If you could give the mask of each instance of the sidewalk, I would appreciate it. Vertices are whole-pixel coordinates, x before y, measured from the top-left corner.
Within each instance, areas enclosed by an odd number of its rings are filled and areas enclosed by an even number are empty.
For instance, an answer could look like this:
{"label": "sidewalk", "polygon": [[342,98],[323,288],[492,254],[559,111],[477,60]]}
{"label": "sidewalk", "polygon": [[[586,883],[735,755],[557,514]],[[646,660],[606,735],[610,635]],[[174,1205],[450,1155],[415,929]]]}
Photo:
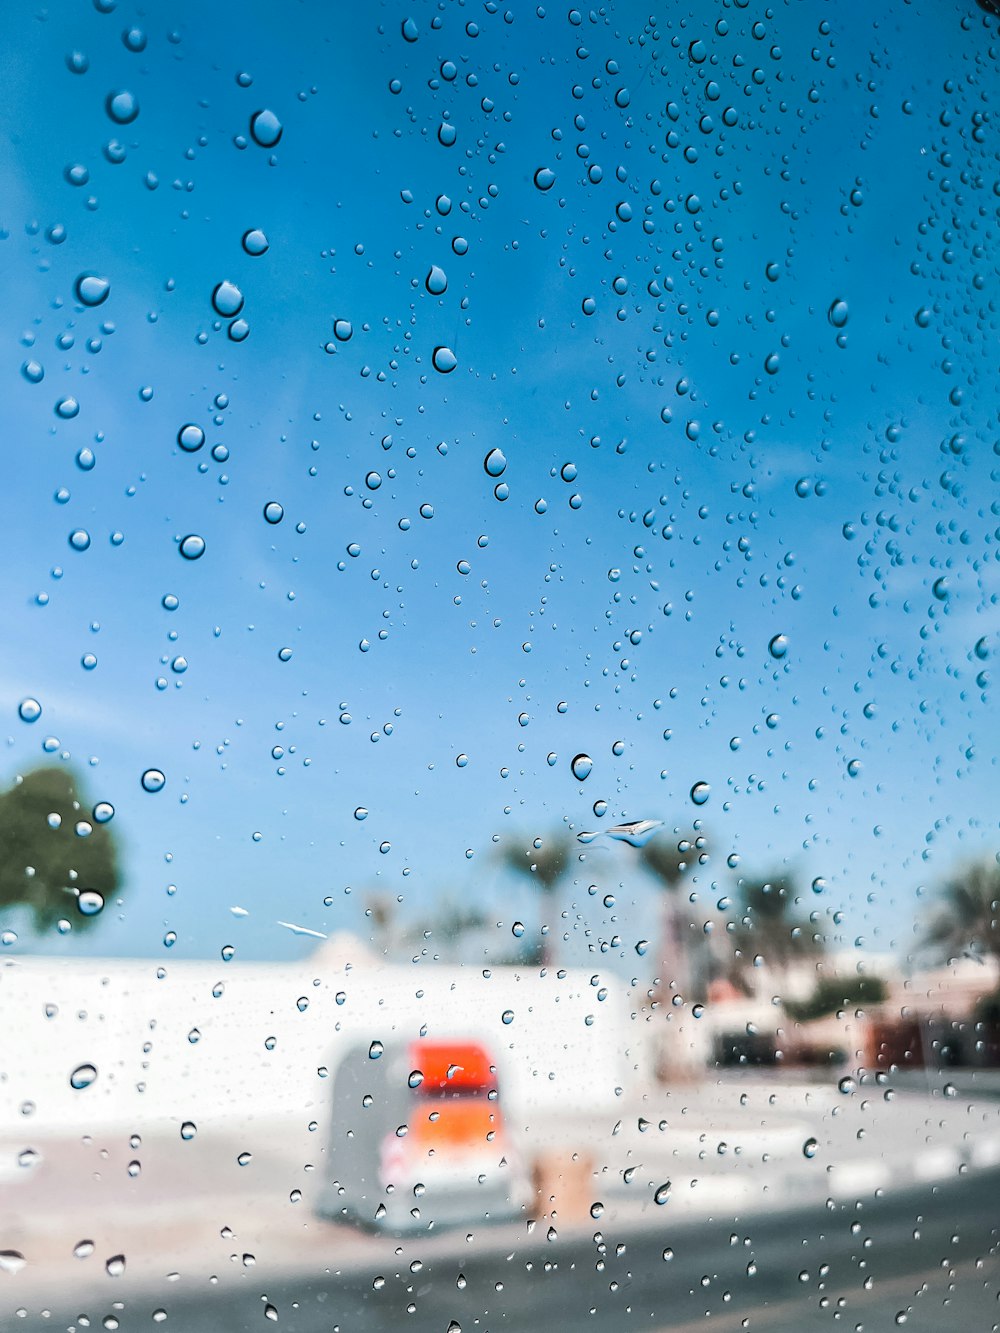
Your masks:
{"label": "sidewalk", "polygon": [[[253,1272],[255,1281],[396,1265],[408,1254],[422,1258],[489,1250],[510,1254],[531,1232],[536,1238],[603,1231],[608,1237],[657,1227],[665,1234],[714,1214],[755,1214],[900,1190],[1000,1165],[1000,1104],[894,1089],[892,1084],[838,1087],[836,1080],[806,1084],[757,1075],[729,1075],[687,1087],[655,1088],[607,1112],[507,1124],[520,1152],[529,1160],[549,1152],[576,1153],[584,1164],[584,1196],[567,1210],[542,1198],[528,1220],[491,1225],[471,1216],[467,1227],[403,1240],[317,1219],[311,1209],[323,1171],[322,1129],[294,1123],[245,1121],[182,1141],[176,1126],[145,1130],[135,1147],[126,1136],[106,1140],[57,1138],[31,1140],[30,1132],[0,1145],[0,1324],[15,1310],[67,1297],[111,1302],[178,1283],[232,1282]],[[39,1154],[32,1165],[16,1164],[28,1144]],[[93,1243],[82,1257],[73,1257],[83,1241]]]}

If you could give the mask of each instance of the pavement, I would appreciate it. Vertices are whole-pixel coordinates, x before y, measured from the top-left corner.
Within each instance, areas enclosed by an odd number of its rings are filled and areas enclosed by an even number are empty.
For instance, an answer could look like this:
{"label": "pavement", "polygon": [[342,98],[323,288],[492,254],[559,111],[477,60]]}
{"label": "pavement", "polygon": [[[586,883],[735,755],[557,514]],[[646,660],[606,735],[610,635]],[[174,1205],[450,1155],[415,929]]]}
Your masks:
{"label": "pavement", "polygon": [[684,1086],[652,1086],[627,1100],[584,1114],[547,1115],[528,1121],[508,1110],[508,1128],[523,1159],[561,1163],[523,1219],[494,1225],[472,1216],[464,1226],[407,1240],[317,1218],[312,1210],[323,1172],[322,1126],[308,1120],[256,1121],[251,1113],[184,1141],[176,1125],[145,1126],[138,1135],[31,1136],[29,1121],[0,1143],[0,1325],[19,1309],[42,1308],[58,1296],[109,1301],[152,1290],[226,1285],[251,1272],[262,1283],[370,1270],[417,1245],[424,1261],[508,1253],[530,1240],[581,1240],[601,1231],[623,1236],[682,1231],[717,1216],[750,1218],[784,1211],[873,1201],[916,1187],[956,1184],[1000,1167],[1000,1102],[959,1093],[946,1079],[920,1091],[899,1087],[897,1079],[795,1081],[758,1072],[715,1076]]}

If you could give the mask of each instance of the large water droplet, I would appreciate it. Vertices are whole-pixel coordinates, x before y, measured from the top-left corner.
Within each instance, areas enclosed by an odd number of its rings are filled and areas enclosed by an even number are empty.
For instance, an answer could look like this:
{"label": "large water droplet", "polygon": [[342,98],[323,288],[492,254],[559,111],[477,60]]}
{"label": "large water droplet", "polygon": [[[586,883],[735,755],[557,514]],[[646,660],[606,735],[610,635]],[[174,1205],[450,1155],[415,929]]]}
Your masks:
{"label": "large water droplet", "polygon": [[849,315],[849,310],[847,302],[842,299],[836,299],[831,304],[828,310],[828,319],[830,324],[835,328],[839,329],[844,327],[848,323]]}
{"label": "large water droplet", "polygon": [[699,781],[693,785],[690,792],[690,796],[693,803],[700,806],[705,804],[708,800],[710,796],[710,786],[707,782]]}
{"label": "large water droplet", "polygon": [[84,1259],[89,1257],[93,1254],[95,1247],[94,1242],[89,1239],[82,1239],[73,1247],[73,1255],[78,1259]]}
{"label": "large water droplet", "polygon": [[68,542],[72,549],[78,552],[83,552],[90,548],[91,540],[89,533],[81,528],[69,533]]}
{"label": "large water droplet", "polygon": [[659,1205],[664,1205],[668,1200],[670,1196],[671,1185],[668,1180],[658,1188],[654,1194],[654,1202]]}
{"label": "large water droplet", "polygon": [[263,515],[267,523],[272,525],[276,525],[280,523],[284,516],[283,506],[278,502],[273,500],[266,503],[263,510]]}
{"label": "large water droplet", "polygon": [[178,443],[182,450],[193,453],[201,449],[205,442],[205,433],[197,424],[189,423],[181,427],[177,436]]}
{"label": "large water droplet", "polygon": [[815,1157],[818,1151],[818,1144],[815,1138],[810,1137],[803,1145],[803,1154],[807,1159],[811,1159]]}
{"label": "large water droplet", "polygon": [[55,409],[56,415],[65,420],[70,420],[76,417],[79,413],[80,408],[77,400],[72,396],[68,396],[56,402]]}
{"label": "large water droplet", "polygon": [[35,699],[31,697],[27,697],[20,702],[18,709],[18,713],[21,720],[27,723],[35,723],[42,714],[42,708],[40,703]]}
{"label": "large water droplet", "polygon": [[259,229],[250,229],[243,234],[242,241],[243,250],[250,256],[258,257],[266,253],[269,248],[269,240],[263,231]]}
{"label": "large water droplet", "polygon": [[593,761],[591,757],[584,753],[579,753],[571,760],[571,770],[575,778],[581,782],[587,779],[592,771],[593,767]]}
{"label": "large water droplet", "polygon": [[442,345],[434,348],[432,356],[432,364],[437,371],[442,374],[450,374],[458,365],[455,353],[448,347]]}
{"label": "large water droplet", "polygon": [[333,331],[335,338],[341,342],[346,342],[350,340],[353,335],[353,326],[351,322],[343,318],[339,318],[334,321]]}
{"label": "large water droplet", "polygon": [[77,905],[81,915],[89,917],[97,915],[103,910],[105,903],[103,896],[95,890],[82,890],[79,895]]}
{"label": "large water droplet", "polygon": [[368,1055],[371,1060],[377,1060],[382,1056],[384,1049],[383,1043],[377,1039],[371,1042]]}
{"label": "large water droplet", "polygon": [[244,299],[242,292],[235,284],[228,280],[224,280],[217,285],[212,294],[212,303],[217,313],[224,318],[231,318],[235,316],[243,309]]}
{"label": "large water droplet", "polygon": [[436,265],[431,267],[425,280],[425,285],[428,292],[432,295],[438,296],[443,294],[447,289],[447,277],[444,271]]}
{"label": "large water droplet", "polygon": [[418,40],[419,34],[418,26],[412,17],[408,17],[402,22],[401,29],[402,35],[405,40],[410,43],[414,43]]}
{"label": "large water droplet", "polygon": [[192,561],[199,559],[204,554],[206,547],[205,540],[198,534],[189,534],[182,539],[179,545],[180,554],[186,559]]}
{"label": "large water droplet", "polygon": [[98,1072],[95,1066],[89,1063],[85,1063],[76,1067],[70,1075],[70,1086],[75,1090],[82,1090],[88,1087],[96,1080]]}
{"label": "large water droplet", "polygon": [[137,117],[139,113],[139,101],[131,91],[123,90],[109,93],[105,100],[105,109],[107,114],[115,123],[123,125],[132,123]]}
{"label": "large water droplet", "polygon": [[786,656],[788,650],[789,644],[787,637],[783,634],[777,634],[771,638],[768,646],[768,650],[773,659],[780,660]]}
{"label": "large water droplet", "polygon": [[83,305],[90,307],[96,307],[102,304],[110,294],[110,282],[107,278],[91,273],[82,273],[76,278],[75,291],[78,301]]}
{"label": "large water droplet", "polygon": [[499,448],[493,448],[486,456],[484,460],[484,468],[487,474],[493,478],[498,478],[503,474],[507,466],[507,461],[505,456]]}
{"label": "large water droplet", "polygon": [[197,1131],[197,1127],[193,1121],[184,1121],[180,1128],[180,1136],[183,1141],[190,1141],[195,1138]]}
{"label": "large water droplet", "polygon": [[44,377],[44,368],[37,360],[29,359],[23,363],[21,372],[24,378],[30,383],[36,384],[41,382]]}
{"label": "large water droplet", "polygon": [[265,148],[271,148],[277,145],[282,136],[283,128],[275,113],[267,108],[255,112],[250,121],[250,133],[257,144]]}
{"label": "large water droplet", "polygon": [[105,1268],[108,1275],[112,1277],[116,1277],[120,1276],[124,1273],[126,1266],[126,1260],[124,1254],[119,1254],[108,1258],[105,1264]]}
{"label": "large water droplet", "polygon": [[161,791],[165,785],[166,781],[165,774],[160,770],[155,768],[151,768],[144,771],[141,777],[141,784],[144,790],[151,793],[155,793]]}
{"label": "large water droplet", "polygon": [[537,189],[543,192],[550,190],[554,184],[556,179],[554,171],[547,167],[543,167],[536,170],[534,177],[534,183]]}

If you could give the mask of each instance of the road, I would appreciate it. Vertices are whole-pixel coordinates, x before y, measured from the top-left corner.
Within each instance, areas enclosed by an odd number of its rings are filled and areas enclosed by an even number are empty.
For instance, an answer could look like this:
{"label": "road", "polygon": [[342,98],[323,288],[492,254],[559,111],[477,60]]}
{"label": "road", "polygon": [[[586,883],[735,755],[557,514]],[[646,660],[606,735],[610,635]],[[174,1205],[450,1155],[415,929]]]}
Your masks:
{"label": "road", "polygon": [[[81,1308],[65,1293],[5,1324],[29,1332],[101,1327],[126,1333],[162,1324],[189,1333],[241,1333],[275,1326],[289,1333],[387,1333],[398,1328],[427,1333],[509,1330],[513,1333],[570,1333],[580,1329],[729,1333],[741,1330],[884,1329],[985,1331],[999,1327],[999,1170],[922,1191],[908,1191],[868,1204],[672,1226],[668,1204],[660,1226],[637,1233],[601,1234],[550,1239],[540,1227],[507,1252],[499,1253],[483,1230],[469,1243],[467,1255],[451,1246],[446,1253],[416,1239],[400,1241],[388,1266],[383,1259],[337,1271],[336,1264],[315,1277],[278,1278],[253,1268],[197,1287],[168,1282],[139,1296],[122,1288],[123,1300]],[[5,1282],[5,1322],[16,1277]]]}

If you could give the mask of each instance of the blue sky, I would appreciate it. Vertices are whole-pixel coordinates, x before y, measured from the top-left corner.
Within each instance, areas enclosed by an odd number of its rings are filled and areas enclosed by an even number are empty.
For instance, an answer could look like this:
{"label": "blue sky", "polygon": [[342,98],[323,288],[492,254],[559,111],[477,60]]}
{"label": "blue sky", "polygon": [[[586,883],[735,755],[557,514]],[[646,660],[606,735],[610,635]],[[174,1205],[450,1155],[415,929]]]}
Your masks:
{"label": "blue sky", "polygon": [[[809,906],[844,918],[832,935],[905,950],[919,895],[961,858],[997,850],[997,724],[988,682],[997,634],[996,149],[986,99],[995,64],[995,25],[971,5],[888,4],[883,16],[832,5],[647,10],[622,4],[602,16],[531,6],[173,6],[169,16],[57,3],[1,15],[5,95],[0,256],[6,297],[3,708],[5,778],[42,760],[55,736],[92,799],[110,800],[128,873],[121,902],[86,936],[38,940],[19,927],[17,950],[287,958],[307,946],[276,924],[359,929],[371,889],[402,896],[401,914],[415,921],[442,895],[480,904],[507,924],[531,896],[501,879],[494,838],[595,827],[595,800],[605,819],[703,820],[714,852],[696,890],[708,904],[746,872],[787,867],[827,883]],[[624,870],[583,862],[563,904],[602,937],[649,935],[650,892]],[[212,290],[236,284],[250,332],[243,342],[212,309]],[[627,875],[613,922],[586,888]],[[272,148],[250,134],[255,112],[273,112],[283,133]],[[98,308],[76,301],[84,272],[110,280]],[[130,92],[139,113],[118,125],[106,109],[108,93]],[[483,458],[496,447],[509,499],[496,496]],[[177,444],[189,422],[206,432],[196,453]],[[196,562],[177,544],[194,532],[206,543]],[[594,768],[583,784],[569,760],[585,751]],[[42,704],[30,726],[16,716],[21,698]],[[263,231],[269,248],[248,255],[241,238]],[[168,782],[144,793],[139,777],[151,766]],[[447,276],[440,296],[426,290],[435,265]],[[67,54],[86,54],[86,73],[71,73]],[[66,170],[82,165],[89,180],[71,185]]]}

